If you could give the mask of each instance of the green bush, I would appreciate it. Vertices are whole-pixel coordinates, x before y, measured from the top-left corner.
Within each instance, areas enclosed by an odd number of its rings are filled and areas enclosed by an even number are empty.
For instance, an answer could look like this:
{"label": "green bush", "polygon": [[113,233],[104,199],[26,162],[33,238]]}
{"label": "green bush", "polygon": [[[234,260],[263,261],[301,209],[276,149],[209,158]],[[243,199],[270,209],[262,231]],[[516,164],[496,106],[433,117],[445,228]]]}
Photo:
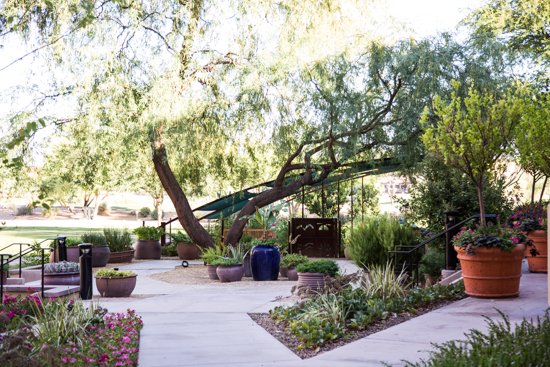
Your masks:
{"label": "green bush", "polygon": [[100,203],[98,207],[98,215],[107,215],[109,210],[109,208],[107,202],[104,201]]}
{"label": "green bush", "polygon": [[[158,212],[156,207],[151,213],[151,218],[155,220],[159,219],[158,218]],[[165,214],[166,213],[162,210],[161,209],[162,215],[161,219],[162,218],[164,218]]]}
{"label": "green bush", "polygon": [[338,265],[333,260],[321,259],[323,260],[311,261],[300,264],[296,267],[297,273],[316,273],[329,274],[333,276],[338,272]]}
{"label": "green bush", "polygon": [[419,244],[419,234],[417,234],[412,226],[407,223],[401,224],[397,218],[391,218],[388,214],[383,216],[370,218],[363,223],[356,225],[349,235],[347,248],[349,255],[356,265],[364,269],[370,266],[375,265],[381,266],[386,264],[388,256],[387,252],[393,250],[398,246],[411,246]]}
{"label": "green bush", "polygon": [[151,209],[148,207],[142,207],[139,211],[139,216],[142,217],[146,217],[150,215],[151,213]]}
{"label": "green bush", "polygon": [[168,246],[162,246],[161,250],[161,254],[165,256],[177,256],[177,242],[173,242]]}
{"label": "green bush", "polygon": [[108,245],[111,252],[118,252],[131,250],[132,242],[131,234],[127,228],[118,229],[111,227],[106,227],[103,231],[104,236],[106,240],[106,244]]}
{"label": "green bush", "polygon": [[406,362],[406,366],[413,367],[468,367],[473,366],[482,367],[505,366],[550,366],[550,351],[549,347],[550,335],[550,321],[548,309],[543,318],[537,317],[536,322],[524,320],[519,324],[512,324],[507,316],[499,311],[503,318],[503,322],[496,322],[486,317],[486,321],[488,325],[488,333],[483,333],[476,330],[466,334],[466,341],[452,341],[441,344],[434,344],[436,350],[431,352],[429,360],[422,360],[417,363]]}
{"label": "green bush", "polygon": [[34,207],[30,204],[29,205],[17,207],[15,214],[17,216],[32,215]]}
{"label": "green bush", "polygon": [[109,277],[116,276],[123,276],[121,277],[134,275],[136,274],[132,271],[128,270],[119,271],[114,269],[109,269],[103,268],[98,270],[95,274],[95,276]]}
{"label": "green bush", "polygon": [[305,263],[309,261],[308,257],[300,254],[287,254],[283,259],[280,264],[280,267],[285,268],[295,268],[300,264]]}
{"label": "green bush", "polygon": [[168,234],[172,239],[174,243],[193,243],[193,240],[184,232],[178,230],[178,233]]}
{"label": "green bush", "polygon": [[135,228],[133,232],[136,234],[139,240],[160,240],[161,236],[164,234],[164,230],[162,228],[158,227],[147,226],[143,226],[141,227]]}
{"label": "green bush", "polygon": [[224,258],[218,257],[220,258],[217,258],[211,262],[211,265],[218,265],[227,266],[234,265],[238,264],[238,260],[234,258]]}
{"label": "green bush", "polygon": [[220,258],[228,257],[229,253],[229,248],[227,247],[221,247],[217,246],[213,248],[212,247],[202,248],[200,249],[201,253],[200,257],[205,263],[210,264],[211,264],[216,260]]}
{"label": "green bush", "polygon": [[95,246],[107,245],[106,238],[102,233],[96,232],[89,232],[81,235],[80,239],[81,239],[83,243],[90,243]]}
{"label": "green bush", "polygon": [[437,248],[432,248],[425,254],[423,256],[420,262],[419,271],[420,275],[426,274],[433,277],[438,277],[441,275],[441,271],[445,268],[445,255],[444,251]]}
{"label": "green bush", "polygon": [[52,208],[48,209],[43,208],[41,213],[42,217],[50,219],[55,219],[55,218],[59,212],[60,211],[56,208]]}

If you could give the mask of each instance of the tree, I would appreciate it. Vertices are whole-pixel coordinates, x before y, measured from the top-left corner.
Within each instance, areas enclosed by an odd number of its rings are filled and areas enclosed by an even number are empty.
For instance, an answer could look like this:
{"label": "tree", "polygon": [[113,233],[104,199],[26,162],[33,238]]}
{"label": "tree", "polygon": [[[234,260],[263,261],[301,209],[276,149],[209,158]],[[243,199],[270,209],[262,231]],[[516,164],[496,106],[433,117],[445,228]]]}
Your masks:
{"label": "tree", "polygon": [[[522,108],[522,100],[509,93],[506,98],[498,99],[494,95],[487,93],[481,94],[471,88],[468,96],[462,100],[454,92],[449,104],[437,97],[434,101],[434,115],[430,116],[428,108],[423,115],[421,122],[425,128],[425,132],[422,138],[428,152],[448,165],[460,170],[471,179],[477,189],[480,212],[480,221],[482,226],[486,226],[485,215],[485,208],[483,192],[486,183],[486,179],[494,176],[496,166],[500,158],[510,151],[510,147],[521,118]],[[457,82],[453,82],[456,90],[459,86]]]}

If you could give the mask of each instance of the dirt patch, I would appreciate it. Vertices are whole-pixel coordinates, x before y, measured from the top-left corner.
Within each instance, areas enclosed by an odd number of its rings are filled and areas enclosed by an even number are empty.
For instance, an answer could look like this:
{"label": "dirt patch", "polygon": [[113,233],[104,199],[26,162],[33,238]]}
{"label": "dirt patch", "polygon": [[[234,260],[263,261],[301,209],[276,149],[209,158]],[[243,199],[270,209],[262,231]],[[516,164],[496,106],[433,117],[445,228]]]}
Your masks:
{"label": "dirt patch", "polygon": [[369,325],[363,330],[348,331],[344,337],[324,344],[320,346],[308,348],[303,346],[301,341],[289,332],[285,330],[287,323],[282,321],[278,324],[267,314],[248,314],[252,319],[298,356],[303,359],[307,359],[340,347],[357,340],[394,326],[411,319],[455,302],[456,301],[442,300],[427,306],[418,308],[416,314],[405,312],[398,314],[393,314],[385,320],[381,320]]}
{"label": "dirt patch", "polygon": [[280,278],[276,281],[255,281],[250,277],[243,277],[241,282],[222,283],[218,280],[213,280],[208,277],[207,268],[203,265],[190,265],[186,268],[178,267],[174,270],[166,272],[148,275],[148,277],[168,283],[173,284],[198,285],[213,285],[218,286],[241,287],[245,286],[249,287],[271,285],[296,285],[298,281],[290,281],[286,278]]}

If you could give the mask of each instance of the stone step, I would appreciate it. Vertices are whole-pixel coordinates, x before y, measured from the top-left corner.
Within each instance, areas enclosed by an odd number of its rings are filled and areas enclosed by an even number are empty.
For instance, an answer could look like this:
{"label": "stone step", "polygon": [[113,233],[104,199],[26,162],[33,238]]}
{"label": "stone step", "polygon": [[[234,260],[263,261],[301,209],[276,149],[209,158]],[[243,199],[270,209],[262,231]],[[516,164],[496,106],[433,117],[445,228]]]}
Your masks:
{"label": "stone step", "polygon": [[451,275],[448,276],[440,281],[440,284],[443,285],[455,284],[460,280],[462,279],[462,271],[460,270],[461,271],[457,271]]}

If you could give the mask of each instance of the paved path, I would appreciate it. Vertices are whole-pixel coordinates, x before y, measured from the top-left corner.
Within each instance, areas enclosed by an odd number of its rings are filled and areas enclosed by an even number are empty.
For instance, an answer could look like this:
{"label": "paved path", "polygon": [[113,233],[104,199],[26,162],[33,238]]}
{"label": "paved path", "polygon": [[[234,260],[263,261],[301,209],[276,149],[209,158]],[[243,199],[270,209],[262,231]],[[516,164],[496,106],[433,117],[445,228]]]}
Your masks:
{"label": "paved path", "polygon": [[[547,306],[547,274],[529,274],[525,265],[520,290],[519,298],[498,300],[466,298],[453,304],[307,360],[302,360],[249,318],[248,312],[265,312],[277,305],[276,297],[290,295],[290,286],[236,287],[172,285],[143,276],[139,277],[135,294],[158,295],[149,298],[120,302],[105,300],[104,304],[113,312],[123,312],[129,307],[136,310],[143,318],[145,325],[141,333],[139,365],[143,367],[168,366],[254,367],[259,366],[320,367],[355,367],[382,366],[381,360],[398,367],[403,365],[402,360],[416,361],[427,356],[432,342],[442,342],[447,340],[464,338],[464,333],[472,329],[485,330],[484,315],[500,319],[496,307],[508,315],[512,321],[519,322],[523,317],[532,318],[543,314]],[[143,275],[166,271],[181,263],[177,261],[153,261],[125,266]],[[354,268],[350,263],[341,262],[350,271]]]}

